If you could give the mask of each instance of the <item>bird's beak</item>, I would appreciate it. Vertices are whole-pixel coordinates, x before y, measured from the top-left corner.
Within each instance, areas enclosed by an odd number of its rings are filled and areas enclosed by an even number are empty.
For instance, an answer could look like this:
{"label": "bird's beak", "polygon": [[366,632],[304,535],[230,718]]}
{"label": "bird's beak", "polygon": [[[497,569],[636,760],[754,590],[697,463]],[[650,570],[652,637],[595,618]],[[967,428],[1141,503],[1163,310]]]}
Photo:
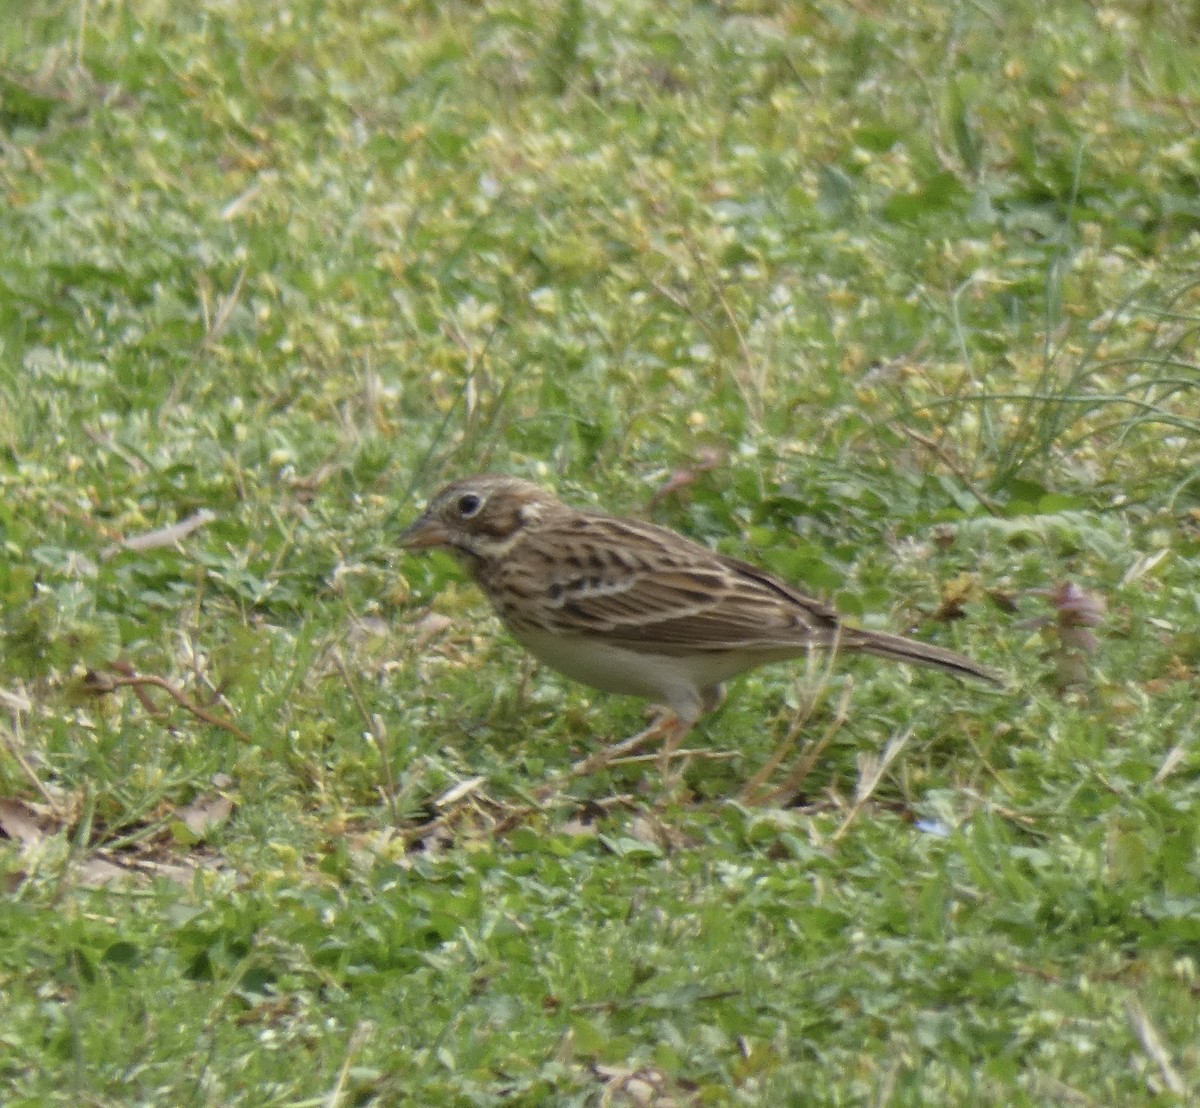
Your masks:
{"label": "bird's beak", "polygon": [[403,549],[417,550],[449,544],[450,533],[442,523],[423,515],[399,536],[398,543]]}

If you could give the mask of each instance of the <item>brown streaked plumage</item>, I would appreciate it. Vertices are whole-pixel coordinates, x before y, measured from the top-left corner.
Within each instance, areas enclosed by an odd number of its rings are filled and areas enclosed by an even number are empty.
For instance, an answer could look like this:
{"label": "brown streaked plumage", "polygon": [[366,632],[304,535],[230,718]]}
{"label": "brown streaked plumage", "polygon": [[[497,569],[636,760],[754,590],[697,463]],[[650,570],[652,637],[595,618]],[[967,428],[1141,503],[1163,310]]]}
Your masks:
{"label": "brown streaked plumage", "polygon": [[470,572],[514,637],[539,659],[568,676],[605,691],[642,696],[669,709],[674,718],[651,732],[667,734],[671,750],[702,715],[720,704],[722,682],[758,665],[795,658],[815,648],[858,652],[942,669],[958,675],[1001,684],[1000,675],[956,652],[900,636],[847,626],[833,608],[804,594],[770,572],[713,551],[673,531],[652,524],[571,508],[540,487],[514,477],[486,474],[453,482],[445,487],[399,539],[404,548],[446,547]]}

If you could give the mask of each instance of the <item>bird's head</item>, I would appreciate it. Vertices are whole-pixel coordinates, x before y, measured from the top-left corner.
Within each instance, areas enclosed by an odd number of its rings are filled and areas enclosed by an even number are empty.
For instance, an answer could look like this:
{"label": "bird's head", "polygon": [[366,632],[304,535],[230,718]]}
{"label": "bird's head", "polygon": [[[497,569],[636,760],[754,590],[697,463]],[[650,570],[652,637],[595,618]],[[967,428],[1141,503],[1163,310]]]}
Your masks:
{"label": "bird's head", "polygon": [[486,561],[503,555],[521,538],[523,531],[563,505],[549,493],[526,481],[505,475],[485,474],[456,481],[443,488],[430,502],[426,510],[399,538],[399,545],[406,549],[445,547],[455,553]]}

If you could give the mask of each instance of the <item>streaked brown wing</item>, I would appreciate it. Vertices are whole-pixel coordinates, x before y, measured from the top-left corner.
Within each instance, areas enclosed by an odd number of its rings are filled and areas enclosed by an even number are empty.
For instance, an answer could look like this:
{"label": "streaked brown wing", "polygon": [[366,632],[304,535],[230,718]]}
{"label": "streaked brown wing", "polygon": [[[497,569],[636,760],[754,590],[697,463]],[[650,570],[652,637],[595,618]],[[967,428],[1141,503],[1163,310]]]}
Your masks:
{"label": "streaked brown wing", "polygon": [[538,529],[536,549],[543,553],[535,559],[532,550],[519,560],[525,567],[520,581],[514,580],[514,563],[510,561],[505,584],[518,587],[534,603],[525,609],[537,626],[561,633],[583,632],[617,644],[658,644],[667,652],[705,650],[760,649],[765,651],[831,643],[836,637],[839,621],[833,609],[799,592],[764,570],[720,555],[673,532],[644,523],[599,516],[575,516]]}

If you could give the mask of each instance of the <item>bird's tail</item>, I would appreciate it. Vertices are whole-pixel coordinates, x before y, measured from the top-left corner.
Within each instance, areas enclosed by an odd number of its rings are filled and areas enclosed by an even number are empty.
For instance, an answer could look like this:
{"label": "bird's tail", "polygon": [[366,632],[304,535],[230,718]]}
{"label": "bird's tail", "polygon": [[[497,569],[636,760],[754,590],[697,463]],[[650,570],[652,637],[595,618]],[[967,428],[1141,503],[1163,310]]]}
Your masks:
{"label": "bird's tail", "polygon": [[1004,678],[996,671],[975,662],[966,656],[951,650],[893,634],[859,629],[844,629],[841,635],[841,647],[899,661],[935,667],[963,677],[968,677],[1001,686],[1005,684]]}

